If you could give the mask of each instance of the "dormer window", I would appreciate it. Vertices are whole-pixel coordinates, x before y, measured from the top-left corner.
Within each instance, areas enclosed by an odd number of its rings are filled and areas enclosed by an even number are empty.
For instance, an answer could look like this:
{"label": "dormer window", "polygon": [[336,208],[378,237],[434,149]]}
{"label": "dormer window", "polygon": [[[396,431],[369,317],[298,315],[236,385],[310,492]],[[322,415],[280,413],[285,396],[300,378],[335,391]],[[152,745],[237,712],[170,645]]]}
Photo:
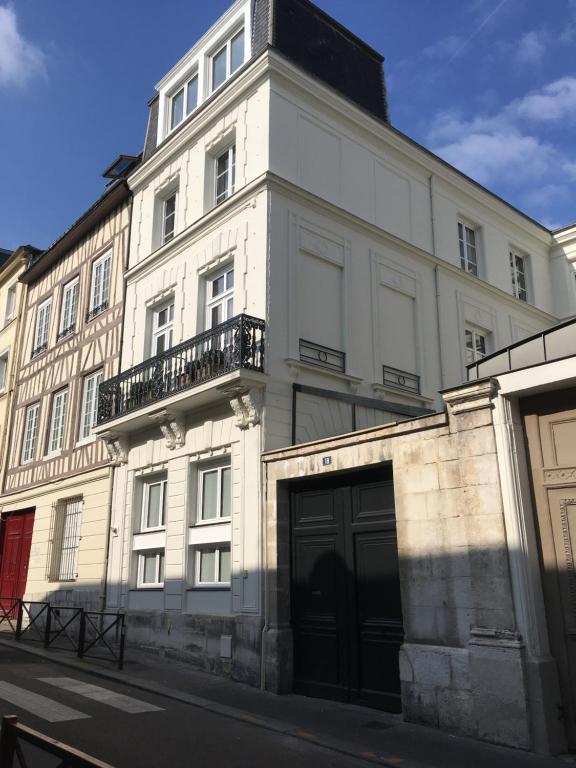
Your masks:
{"label": "dormer window", "polygon": [[211,65],[211,91],[214,91],[222,85],[244,62],[245,50],[245,38],[244,29],[241,29],[220,48],[216,51],[212,57]]}

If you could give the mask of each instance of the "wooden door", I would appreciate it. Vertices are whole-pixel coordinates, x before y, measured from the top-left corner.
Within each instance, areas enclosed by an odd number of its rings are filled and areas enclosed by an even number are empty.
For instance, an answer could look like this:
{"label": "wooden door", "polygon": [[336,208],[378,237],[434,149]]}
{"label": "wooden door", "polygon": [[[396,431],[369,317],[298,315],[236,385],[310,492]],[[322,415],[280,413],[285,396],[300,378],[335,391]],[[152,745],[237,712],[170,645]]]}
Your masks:
{"label": "wooden door", "polygon": [[373,480],[373,476],[362,474],[313,482],[298,488],[292,495],[292,622],[294,637],[295,690],[309,695],[368,704],[400,712],[400,687],[398,655],[403,636],[392,480]]}
{"label": "wooden door", "polygon": [[22,598],[25,594],[34,520],[34,510],[27,510],[23,512],[10,513],[2,518],[1,527],[0,584],[0,598]]}
{"label": "wooden door", "polygon": [[[536,507],[543,585],[551,648],[558,664],[563,702],[563,715],[570,749],[576,749],[576,482],[576,398],[574,394],[553,393],[544,400],[540,398],[527,399],[523,406],[525,425],[528,442],[533,489]],[[550,402],[562,410],[551,411]]]}

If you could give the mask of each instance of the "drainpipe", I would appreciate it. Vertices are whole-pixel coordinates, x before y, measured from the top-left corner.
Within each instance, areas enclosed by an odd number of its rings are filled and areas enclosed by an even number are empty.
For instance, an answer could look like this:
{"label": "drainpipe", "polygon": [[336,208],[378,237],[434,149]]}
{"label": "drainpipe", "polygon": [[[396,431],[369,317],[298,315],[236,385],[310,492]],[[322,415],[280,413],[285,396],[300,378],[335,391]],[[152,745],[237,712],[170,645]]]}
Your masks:
{"label": "drainpipe", "polygon": [[109,498],[107,514],[107,529],[106,545],[104,563],[103,589],[101,598],[102,602],[101,609],[103,611],[107,610],[106,609],[108,578],[108,568],[110,549],[110,541],[112,533],[111,526],[113,503],[113,493],[114,483],[115,467],[113,464],[110,468],[109,491]]}
{"label": "drainpipe", "polygon": [[[440,369],[440,390],[444,390],[444,354],[441,330],[440,299],[440,275],[439,266],[437,263],[434,268],[435,297],[437,329],[437,336],[438,354]],[[429,178],[430,213],[431,219],[432,241],[432,255],[437,258],[436,226],[434,202],[434,177],[432,173]]]}
{"label": "drainpipe", "polygon": [[[263,581],[264,623],[261,635],[261,679],[260,688],[265,691],[266,677],[265,654],[264,652],[266,636],[269,630],[269,610],[268,606],[269,596],[267,557],[267,467],[262,473],[262,461],[261,457],[264,449],[264,439],[266,404],[266,389],[264,389],[260,428],[260,478],[261,500],[262,530],[262,553],[261,570],[263,574]],[[271,220],[272,198],[270,189],[268,189],[266,202],[267,208],[267,254],[266,277],[266,343],[268,344],[269,321],[271,316],[270,307],[270,290],[271,252]],[[266,483],[262,492],[262,479],[266,475]],[[268,355],[265,349],[265,368],[267,368]]]}

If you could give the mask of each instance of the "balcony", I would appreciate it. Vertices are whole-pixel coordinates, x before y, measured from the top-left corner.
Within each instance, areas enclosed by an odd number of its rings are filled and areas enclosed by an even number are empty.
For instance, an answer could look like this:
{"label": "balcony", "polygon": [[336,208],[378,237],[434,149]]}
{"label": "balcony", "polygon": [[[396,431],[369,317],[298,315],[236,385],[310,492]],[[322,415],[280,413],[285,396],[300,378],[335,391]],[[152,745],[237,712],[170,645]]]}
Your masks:
{"label": "balcony", "polygon": [[[214,388],[209,386],[215,379],[223,379],[223,383],[240,386],[239,373],[246,372],[264,373],[265,322],[246,315],[239,315],[142,363],[102,383],[99,388],[97,426],[120,420],[133,413],[153,410],[155,404],[170,397],[170,406],[187,407],[188,396]],[[199,406],[206,402],[206,398],[194,397]]]}

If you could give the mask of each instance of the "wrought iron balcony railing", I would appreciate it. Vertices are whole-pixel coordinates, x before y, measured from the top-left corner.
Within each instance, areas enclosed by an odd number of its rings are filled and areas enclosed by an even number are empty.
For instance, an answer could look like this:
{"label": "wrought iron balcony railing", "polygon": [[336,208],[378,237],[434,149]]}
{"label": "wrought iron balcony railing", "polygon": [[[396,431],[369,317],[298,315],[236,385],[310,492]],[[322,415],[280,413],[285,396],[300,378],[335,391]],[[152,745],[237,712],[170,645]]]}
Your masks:
{"label": "wrought iron balcony railing", "polygon": [[264,372],[265,321],[246,315],[239,315],[146,361],[102,383],[99,387],[97,425],[130,413],[157,401],[197,386],[236,370],[245,369]]}

